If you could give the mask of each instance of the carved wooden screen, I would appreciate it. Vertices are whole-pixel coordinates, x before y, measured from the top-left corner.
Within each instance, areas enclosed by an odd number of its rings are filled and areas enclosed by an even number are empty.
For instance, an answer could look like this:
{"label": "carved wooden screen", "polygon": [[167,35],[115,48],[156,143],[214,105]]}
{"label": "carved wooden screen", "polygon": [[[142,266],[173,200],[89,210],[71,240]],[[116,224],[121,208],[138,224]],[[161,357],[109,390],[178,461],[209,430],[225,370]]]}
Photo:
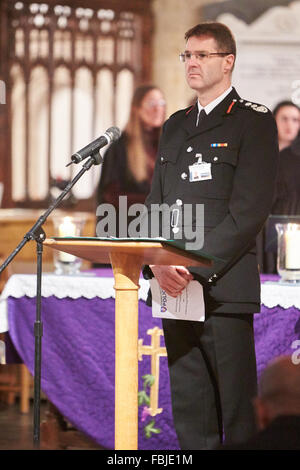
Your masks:
{"label": "carved wooden screen", "polygon": [[[47,204],[51,178],[60,178],[68,180],[79,170],[78,166],[65,167],[72,153],[88,143],[113,125],[124,127],[127,119],[133,89],[138,83],[150,80],[150,53],[151,17],[149,0],[124,1],[65,1],[61,4],[50,0],[46,2],[10,1],[1,1],[2,24],[6,27],[2,33],[2,46],[7,47],[6,54],[1,54],[6,66],[2,63],[2,71],[9,89],[6,108],[8,129],[6,146],[8,167],[4,167],[5,181],[11,176],[11,189],[5,192],[6,206],[41,207]],[[89,209],[100,172],[99,166],[84,177],[72,191],[80,204],[76,208]]]}

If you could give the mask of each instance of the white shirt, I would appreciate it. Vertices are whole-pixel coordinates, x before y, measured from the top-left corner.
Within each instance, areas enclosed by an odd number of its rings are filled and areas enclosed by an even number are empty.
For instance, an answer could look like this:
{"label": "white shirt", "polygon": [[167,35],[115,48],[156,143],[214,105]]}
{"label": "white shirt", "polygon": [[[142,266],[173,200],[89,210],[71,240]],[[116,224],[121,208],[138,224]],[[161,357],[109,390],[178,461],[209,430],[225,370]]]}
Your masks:
{"label": "white shirt", "polygon": [[199,100],[197,101],[198,107],[197,125],[198,125],[198,121],[201,110],[204,109],[207,115],[232,91],[232,87],[231,85],[228,89],[214,100],[204,107],[200,104]]}

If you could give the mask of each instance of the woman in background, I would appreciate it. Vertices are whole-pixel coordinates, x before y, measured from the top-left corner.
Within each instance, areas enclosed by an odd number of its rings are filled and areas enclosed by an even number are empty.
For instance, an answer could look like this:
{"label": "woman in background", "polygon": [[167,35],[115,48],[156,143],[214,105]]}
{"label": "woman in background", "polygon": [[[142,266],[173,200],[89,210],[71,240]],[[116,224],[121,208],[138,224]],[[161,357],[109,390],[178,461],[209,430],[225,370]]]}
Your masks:
{"label": "woman in background", "polygon": [[300,215],[300,143],[298,134],[300,129],[300,109],[294,104],[290,102],[282,102],[274,109],[274,115],[277,123],[280,154],[277,183],[272,211],[272,214],[289,215]]}
{"label": "woman in background", "polygon": [[282,101],[275,106],[273,113],[277,124],[278,132],[278,142],[280,151],[287,147],[289,147],[298,135],[300,127],[300,111],[297,105],[290,101]]}
{"label": "woman in background", "polygon": [[149,191],[153,174],[161,128],[165,119],[165,111],[166,105],[164,97],[161,91],[155,85],[143,85],[136,89],[133,96],[129,120],[119,140],[113,143],[105,154],[102,171],[97,193],[97,200],[98,204],[105,203],[109,203],[113,205],[118,213],[119,200],[119,196],[127,196],[127,206],[137,203],[143,203]]}

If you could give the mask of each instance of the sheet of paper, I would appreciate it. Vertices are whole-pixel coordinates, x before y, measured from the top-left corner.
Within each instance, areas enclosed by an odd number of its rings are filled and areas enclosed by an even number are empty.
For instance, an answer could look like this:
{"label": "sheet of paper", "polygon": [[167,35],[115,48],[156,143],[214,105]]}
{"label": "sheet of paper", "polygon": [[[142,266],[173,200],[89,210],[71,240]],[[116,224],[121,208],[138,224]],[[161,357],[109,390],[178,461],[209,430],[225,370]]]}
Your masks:
{"label": "sheet of paper", "polygon": [[205,317],[205,310],[203,292],[203,287],[198,281],[192,280],[181,294],[175,298],[168,295],[165,291],[160,288],[158,281],[154,278],[150,280],[150,284],[152,295],[152,317],[160,318],[196,321],[204,321]]}

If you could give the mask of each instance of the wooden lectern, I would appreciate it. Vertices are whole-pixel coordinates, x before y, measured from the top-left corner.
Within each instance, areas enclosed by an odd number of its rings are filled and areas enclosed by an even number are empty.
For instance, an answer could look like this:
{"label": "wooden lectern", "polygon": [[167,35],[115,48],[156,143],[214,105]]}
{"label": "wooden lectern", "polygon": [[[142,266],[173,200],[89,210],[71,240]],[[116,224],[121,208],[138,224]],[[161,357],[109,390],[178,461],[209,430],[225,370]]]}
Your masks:
{"label": "wooden lectern", "polygon": [[115,299],[115,450],[138,450],[138,300],[139,278],[142,266],[146,264],[194,266],[211,266],[211,261],[206,258],[192,255],[164,243],[148,241],[118,241],[117,239],[104,241],[97,239],[73,238],[57,239],[45,239],[44,245],[76,256],[90,261],[104,264],[111,263],[113,270],[115,281],[114,287],[116,292]]}

